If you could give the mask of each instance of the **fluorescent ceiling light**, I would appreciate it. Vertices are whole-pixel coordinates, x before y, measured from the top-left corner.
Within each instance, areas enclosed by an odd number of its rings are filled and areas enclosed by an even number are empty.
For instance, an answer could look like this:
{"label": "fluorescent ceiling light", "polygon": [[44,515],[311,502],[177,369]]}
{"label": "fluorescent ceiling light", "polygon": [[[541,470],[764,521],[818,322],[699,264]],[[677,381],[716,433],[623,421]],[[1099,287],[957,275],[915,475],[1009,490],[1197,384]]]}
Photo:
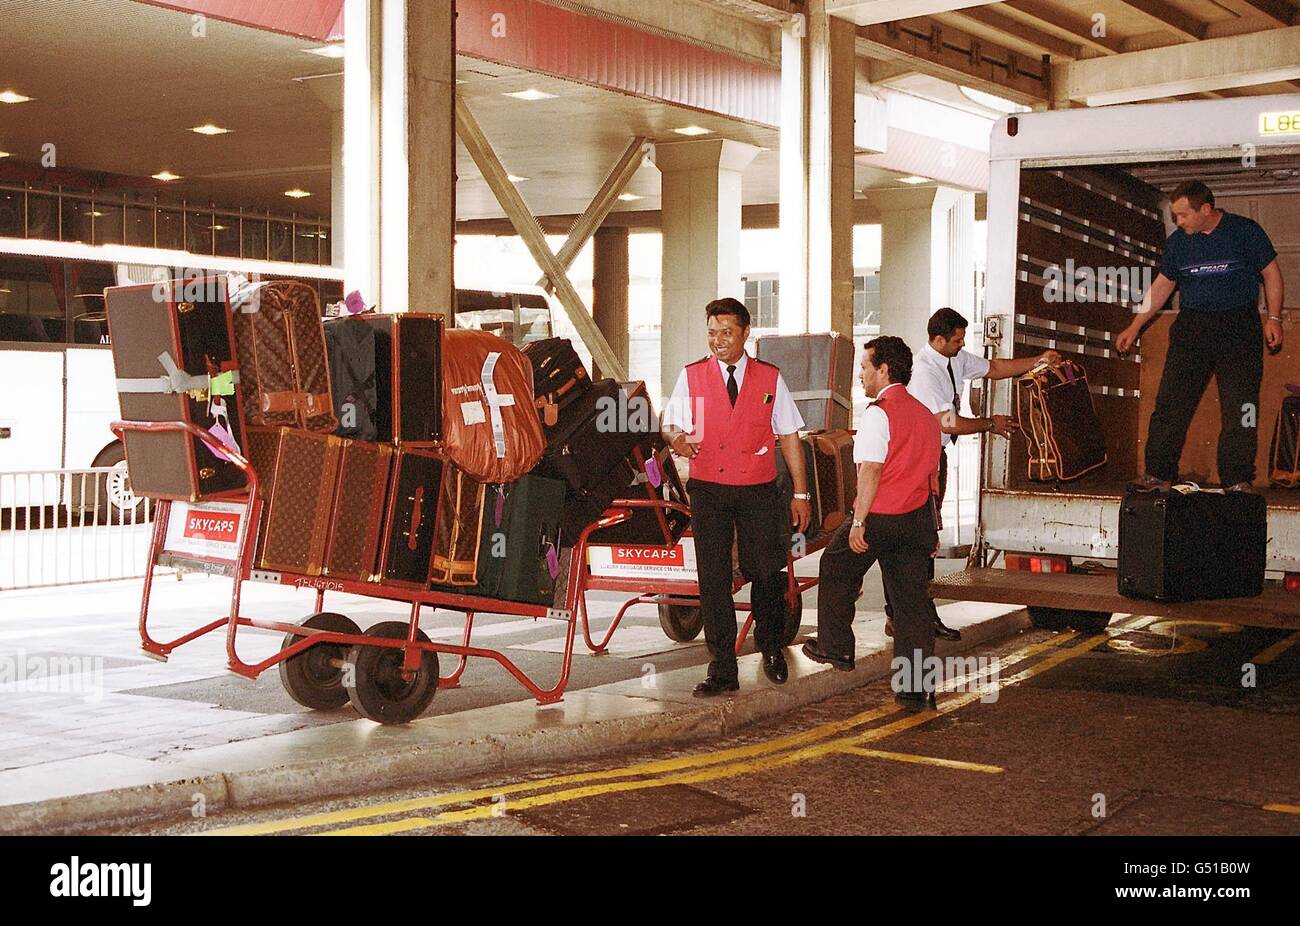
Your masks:
{"label": "fluorescent ceiling light", "polygon": [[625,192],[618,195],[618,200],[626,202],[641,200],[643,197],[637,194]]}
{"label": "fluorescent ceiling light", "polygon": [[181,179],[181,175],[176,175],[168,170],[163,170],[151,176],[154,179],[165,182]]}
{"label": "fluorescent ceiling light", "polygon": [[229,133],[231,130],[217,126],[211,123],[193,127],[189,131],[204,135],[212,136]]}
{"label": "fluorescent ceiling light", "polygon": [[915,175],[899,178],[899,182],[900,182],[912,185],[932,182],[927,178]]}
{"label": "fluorescent ceiling light", "polygon": [[528,182],[530,178],[513,174],[508,174],[508,180],[513,183]]}
{"label": "fluorescent ceiling light", "polygon": [[211,230],[215,231],[226,230],[227,226],[219,224],[214,224],[210,226]]}
{"label": "fluorescent ceiling light", "polygon": [[18,93],[11,90],[0,92],[0,102],[11,104],[21,103],[30,101],[32,98]]}
{"label": "fluorescent ceiling light", "polygon": [[521,91],[503,93],[504,95],[518,99],[528,101],[537,101],[556,98],[556,95],[532,88]]}
{"label": "fluorescent ceiling light", "polygon": [[334,43],[314,48],[305,49],[305,52],[326,58],[335,59],[341,59],[344,55],[344,46],[340,43]]}
{"label": "fluorescent ceiling light", "polygon": [[672,131],[678,134],[689,136],[697,136],[710,134],[710,130],[697,126],[690,126],[675,128]]}
{"label": "fluorescent ceiling light", "polygon": [[297,188],[284,191],[284,195],[291,198],[299,199],[308,197],[312,195],[310,192]]}

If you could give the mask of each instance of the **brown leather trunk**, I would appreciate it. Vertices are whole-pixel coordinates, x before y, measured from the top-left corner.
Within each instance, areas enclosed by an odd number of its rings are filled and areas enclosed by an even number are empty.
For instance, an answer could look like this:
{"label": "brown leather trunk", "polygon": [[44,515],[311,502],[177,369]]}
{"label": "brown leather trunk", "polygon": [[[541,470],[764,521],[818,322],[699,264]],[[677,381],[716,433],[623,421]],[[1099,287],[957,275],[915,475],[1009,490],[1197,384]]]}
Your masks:
{"label": "brown leather trunk", "polygon": [[427,588],[432,555],[438,504],[446,461],[429,452],[399,448],[395,455],[385,518],[379,573],[384,583],[419,589]]}
{"label": "brown leather trunk", "polygon": [[336,437],[298,429],[280,428],[278,434],[273,476],[269,490],[269,501],[264,510],[264,536],[258,568],[316,576],[322,573],[330,526],[343,440]]}
{"label": "brown leather trunk", "polygon": [[394,453],[390,445],[344,439],[324,570],[325,575],[362,581],[379,581],[378,569],[388,488]]}
{"label": "brown leather trunk", "polygon": [[249,423],[259,426],[286,426],[331,433],[339,428],[331,397],[328,358],[320,312],[314,289],[297,281],[273,281],[246,285],[231,294],[235,336],[240,365],[240,386]]}
{"label": "brown leather trunk", "polygon": [[[238,391],[209,398],[209,376],[237,370],[231,317],[224,278],[210,277],[157,284],[111,287],[105,290],[106,310],[122,416],[125,420],[187,422],[207,429],[221,423],[241,449],[243,445],[243,409]],[[218,458],[202,440],[181,432],[127,432],[124,441],[133,491],[145,497],[191,501],[228,496],[246,489],[244,474],[227,458]]]}
{"label": "brown leather trunk", "polygon": [[808,435],[806,439],[813,448],[813,469],[810,482],[817,494],[822,530],[833,533],[851,513],[856,491],[856,466],[853,461],[853,436],[848,430],[834,430]]}
{"label": "brown leather trunk", "polygon": [[472,586],[477,584],[478,559],[481,539],[486,486],[473,480],[461,470],[449,464],[444,469],[435,522],[433,549],[429,571],[429,582],[436,585]]}
{"label": "brown leather trunk", "polygon": [[1076,479],[1105,465],[1108,459],[1104,435],[1093,405],[1086,373],[1081,365],[1068,359],[1054,365],[1041,364],[1017,379],[1014,392],[1017,419],[1029,445],[1028,478],[1034,482],[1067,481]]}
{"label": "brown leather trunk", "polygon": [[509,342],[482,331],[454,329],[444,331],[442,358],[444,455],[476,481],[492,484],[512,481],[534,469],[547,446],[533,399],[533,371],[526,357]]}
{"label": "brown leather trunk", "polygon": [[851,427],[854,350],[852,339],[835,332],[831,333],[763,336],[756,341],[756,358],[777,365],[804,420],[804,427],[809,430],[845,429]]}

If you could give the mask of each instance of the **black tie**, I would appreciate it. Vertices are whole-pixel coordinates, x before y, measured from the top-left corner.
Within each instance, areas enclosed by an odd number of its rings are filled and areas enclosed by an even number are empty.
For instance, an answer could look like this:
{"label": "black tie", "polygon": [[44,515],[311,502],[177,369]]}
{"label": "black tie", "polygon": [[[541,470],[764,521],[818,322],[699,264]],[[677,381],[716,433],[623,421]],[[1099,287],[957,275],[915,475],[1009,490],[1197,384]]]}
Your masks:
{"label": "black tie", "polygon": [[947,368],[953,390],[953,408],[954,414],[959,414],[960,410],[960,399],[954,374],[951,363],[951,358],[948,358]]}
{"label": "black tie", "polygon": [[731,405],[734,407],[738,394],[738,387],[735,377],[736,365],[727,365],[728,375],[727,390]]}

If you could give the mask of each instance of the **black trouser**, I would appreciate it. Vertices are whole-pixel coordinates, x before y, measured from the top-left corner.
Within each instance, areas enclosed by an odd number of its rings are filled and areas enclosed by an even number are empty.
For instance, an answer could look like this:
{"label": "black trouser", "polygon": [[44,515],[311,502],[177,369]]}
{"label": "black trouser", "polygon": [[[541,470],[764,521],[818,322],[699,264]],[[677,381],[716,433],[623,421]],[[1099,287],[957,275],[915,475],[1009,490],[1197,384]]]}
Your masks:
{"label": "black trouser", "polygon": [[[866,521],[867,552],[858,554],[849,547],[850,519],[841,525],[822,554],[819,571],[818,602],[818,648],[830,655],[851,659],[855,653],[855,640],[852,628],[856,604],[866,572],[879,560],[887,596],[894,602],[894,659],[904,658],[910,668],[919,653],[921,662],[914,672],[928,682],[933,680],[923,676],[924,661],[934,654],[933,612],[927,589],[933,561],[930,555],[937,540],[931,505],[927,504],[911,512],[897,515],[869,514]],[[897,674],[899,692],[919,694],[912,671]]]}
{"label": "black trouser", "polygon": [[776,481],[760,485],[736,486],[691,479],[688,483],[704,631],[711,657],[709,676],[728,683],[737,679],[735,648],[737,632],[736,610],[733,595],[732,540],[738,547],[740,571],[752,585],[750,598],[754,621],[753,634],[758,649],[766,654],[781,649],[786,607],[784,599],[788,579],[781,573],[787,562],[790,512],[781,503]]}
{"label": "black trouser", "polygon": [[1220,482],[1224,485],[1254,481],[1258,431],[1258,400],[1263,371],[1263,344],[1262,325],[1257,309],[1252,306],[1225,312],[1180,311],[1170,329],[1168,351],[1150,424],[1145,455],[1146,473],[1170,482],[1178,479],[1178,467],[1190,423],[1212,375],[1217,379],[1221,411],[1217,461]]}
{"label": "black trouser", "polygon": [[[941,519],[942,506],[946,491],[947,471],[947,449],[944,445],[941,450],[938,468],[938,494],[935,501],[936,518]],[[885,611],[888,618],[893,618],[894,612],[888,587],[885,586]],[[929,566],[929,578],[933,580],[935,573],[935,559],[931,556]],[[929,608],[935,622],[939,621],[938,614],[931,598]]]}

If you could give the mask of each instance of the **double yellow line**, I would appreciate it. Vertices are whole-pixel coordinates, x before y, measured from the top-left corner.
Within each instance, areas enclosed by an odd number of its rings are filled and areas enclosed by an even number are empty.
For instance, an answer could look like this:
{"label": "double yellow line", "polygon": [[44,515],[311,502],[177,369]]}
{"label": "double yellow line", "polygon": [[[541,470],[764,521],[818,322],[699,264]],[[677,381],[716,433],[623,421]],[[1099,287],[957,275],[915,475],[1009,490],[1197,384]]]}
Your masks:
{"label": "double yellow line", "polygon": [[[1000,772],[997,767],[866,749],[865,745],[912,729],[987,696],[987,686],[943,700],[937,711],[906,716],[860,733],[859,728],[900,712],[893,702],[794,734],[759,743],[714,752],[643,762],[623,767],[565,775],[273,821],[209,830],[204,835],[265,835],[326,827],[336,827],[317,835],[385,835],[500,816],[506,813],[608,794],[699,783],[770,770],[838,753],[915,762],[981,772]],[[1002,661],[1013,666],[1048,650],[1056,651],[1020,673],[997,680],[998,690],[1025,681],[1098,646],[1108,638],[1104,633],[1078,641],[1078,634],[1066,633],[1012,652]],[[403,814],[413,814],[462,804],[473,806],[375,823],[361,822]],[[970,675],[947,681],[945,688],[974,687],[980,676]]]}

